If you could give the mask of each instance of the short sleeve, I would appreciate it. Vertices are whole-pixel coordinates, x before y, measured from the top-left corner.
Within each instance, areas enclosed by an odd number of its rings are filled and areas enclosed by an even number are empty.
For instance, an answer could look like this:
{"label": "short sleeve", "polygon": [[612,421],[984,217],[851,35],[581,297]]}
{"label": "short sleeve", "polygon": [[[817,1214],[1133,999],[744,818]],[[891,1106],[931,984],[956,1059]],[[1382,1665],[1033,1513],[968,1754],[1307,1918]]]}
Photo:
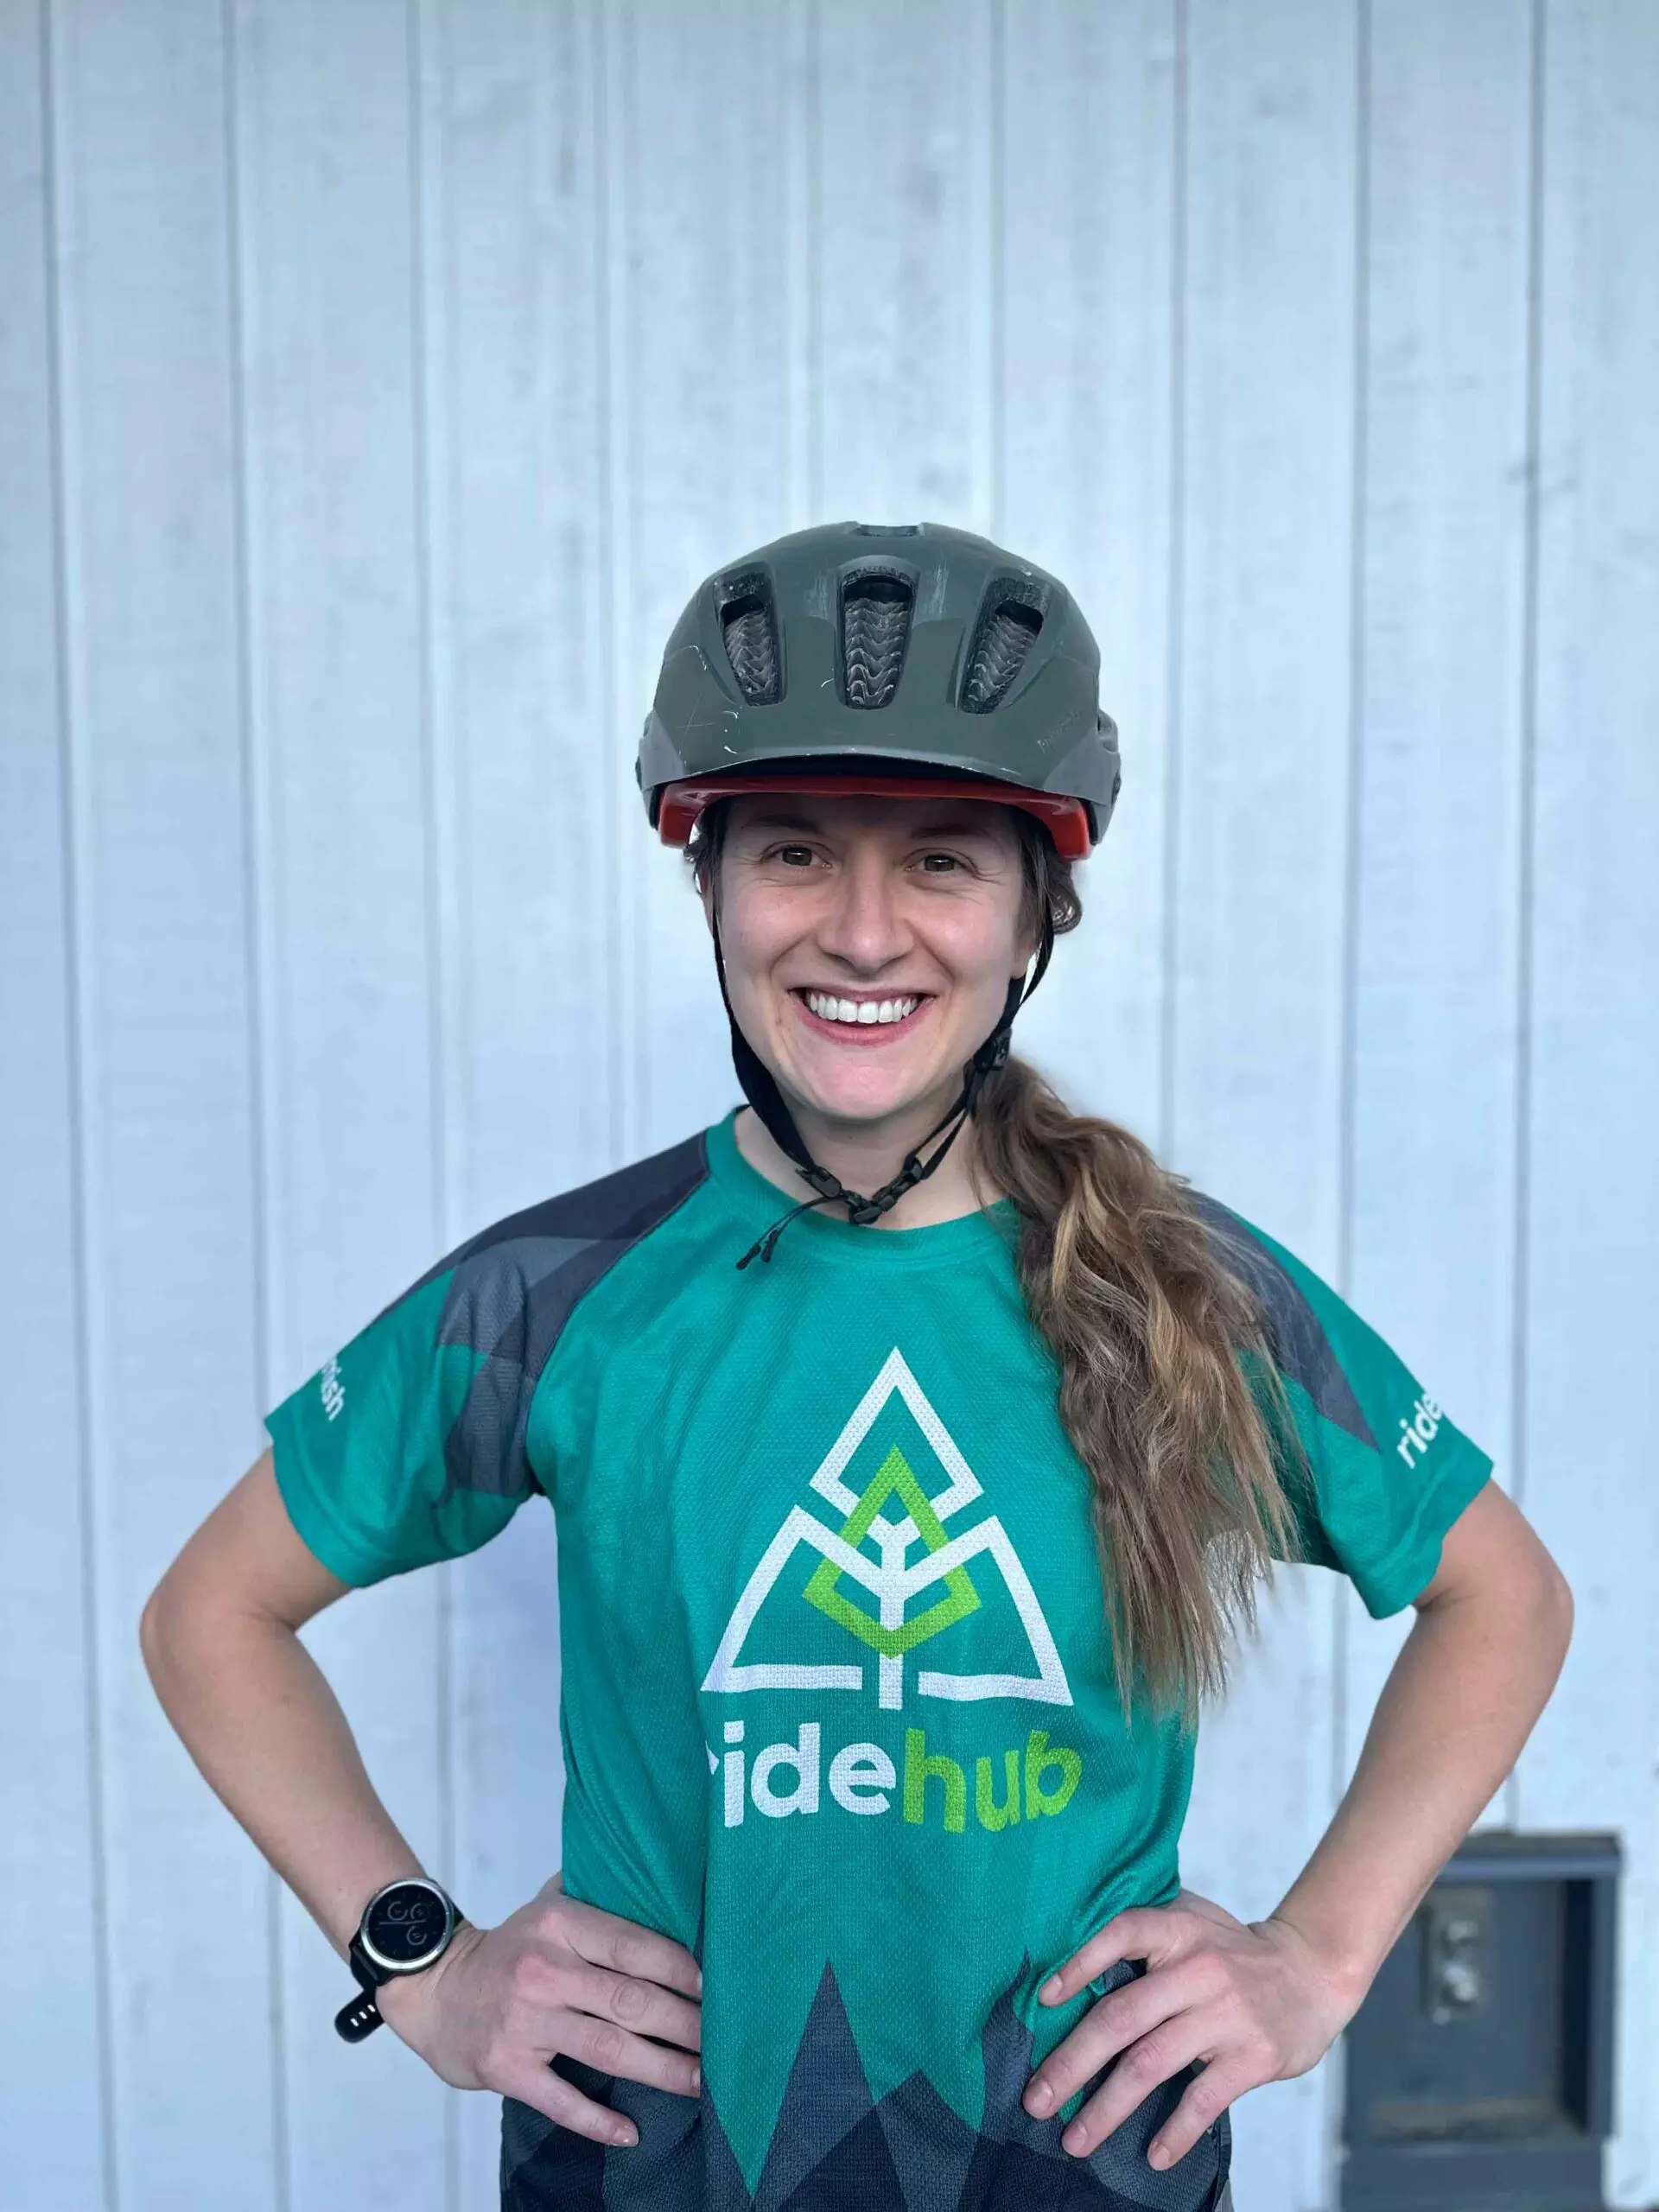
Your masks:
{"label": "short sleeve", "polygon": [[266,1417],[277,1484],[296,1530],[314,1554],[340,1580],[359,1587],[473,1550],[494,1536],[539,1485],[531,1463],[527,1433],[532,1383],[524,1354],[526,1285],[511,1247],[444,1262],[395,1300]]}
{"label": "short sleeve", "polygon": [[1206,1211],[1228,1230],[1227,1248],[1244,1261],[1239,1269],[1262,1300],[1269,1343],[1311,1469],[1314,1495],[1308,1497],[1306,1478],[1288,1484],[1307,1560],[1347,1573],[1372,1618],[1383,1618],[1409,1604],[1437,1573],[1444,1535],[1493,1472],[1492,1459],[1456,1425],[1388,1342],[1312,1269],[1265,1232],[1209,1199]]}

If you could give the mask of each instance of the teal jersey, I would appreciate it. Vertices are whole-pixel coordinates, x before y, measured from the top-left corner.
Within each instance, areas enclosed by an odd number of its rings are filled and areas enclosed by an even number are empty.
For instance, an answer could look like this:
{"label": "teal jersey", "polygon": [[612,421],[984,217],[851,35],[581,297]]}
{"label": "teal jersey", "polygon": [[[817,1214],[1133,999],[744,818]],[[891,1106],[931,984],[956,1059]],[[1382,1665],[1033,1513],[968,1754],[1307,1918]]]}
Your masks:
{"label": "teal jersey", "polygon": [[[557,2060],[560,2073],[635,2119],[637,2145],[599,2146],[506,2100],[501,2177],[506,2205],[743,2212],[763,2207],[1155,2207],[1202,2212],[1220,2199],[1230,2151],[1226,2114],[1166,2173],[1147,2166],[1145,2148],[1197,2069],[1174,2075],[1085,2160],[1058,2145],[1084,2092],[1040,2124],[1020,2103],[1030,2072],[1103,1993],[1146,1969],[1125,1961],[1063,2006],[1039,2005],[1039,1984],[1114,1913],[1174,1900],[1194,1745],[1174,1716],[1122,1715],[1115,1682],[1087,1473],[1060,1421],[1058,1361],[1026,1313],[1014,1257],[1019,1217],[1010,1200],[945,1223],[894,1230],[803,1212],[766,1262],[735,1262],[791,1202],[738,1152],[733,1112],[685,1142],[483,1230],[402,1294],[269,1417],[277,1481],[299,1535],[340,1578],[359,1586],[479,1547],[530,1497],[549,1498],[557,1516],[567,1893],[683,1942],[702,1962],[702,2091],[694,2101]],[[1271,1347],[1314,1478],[1300,1510],[1306,1556],[1351,1576],[1373,1616],[1399,1611],[1433,1578],[1444,1535],[1492,1466],[1376,1333],[1291,1253],[1210,1197],[1192,1193],[1218,1249],[1265,1297]]]}

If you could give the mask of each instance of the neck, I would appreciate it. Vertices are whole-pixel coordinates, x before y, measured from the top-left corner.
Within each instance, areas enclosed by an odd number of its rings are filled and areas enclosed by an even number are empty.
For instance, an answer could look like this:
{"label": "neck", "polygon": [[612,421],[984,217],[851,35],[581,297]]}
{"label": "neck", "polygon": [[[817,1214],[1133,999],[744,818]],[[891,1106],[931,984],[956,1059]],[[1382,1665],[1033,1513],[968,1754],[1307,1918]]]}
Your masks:
{"label": "neck", "polygon": [[[948,1126],[924,1147],[920,1141],[938,1120],[942,1108],[914,1117],[912,1126],[837,1124],[791,1103],[791,1110],[809,1155],[850,1190],[868,1197],[899,1173],[907,1150],[919,1148],[925,1163],[951,1135]],[[969,1116],[959,1127],[946,1154],[933,1173],[906,1192],[872,1226],[878,1230],[922,1227],[977,1211],[1002,1195],[978,1160],[974,1120]],[[745,1106],[736,1115],[733,1130],[740,1154],[782,1192],[798,1202],[813,1197],[811,1189],[751,1108]],[[849,1217],[842,1201],[824,1201],[817,1210],[844,1220]]]}

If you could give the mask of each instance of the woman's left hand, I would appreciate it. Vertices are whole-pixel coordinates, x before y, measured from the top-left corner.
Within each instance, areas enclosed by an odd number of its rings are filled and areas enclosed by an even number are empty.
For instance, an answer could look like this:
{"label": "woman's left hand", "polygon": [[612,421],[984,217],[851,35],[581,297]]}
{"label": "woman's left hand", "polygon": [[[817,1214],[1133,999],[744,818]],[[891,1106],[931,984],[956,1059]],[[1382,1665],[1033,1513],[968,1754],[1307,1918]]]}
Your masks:
{"label": "woman's left hand", "polygon": [[1068,2152],[1085,2155],[1112,2133],[1157,2085],[1197,2060],[1203,2067],[1147,2150],[1151,2165],[1166,2167],[1185,2154],[1233,2100],[1249,2088],[1306,2072],[1324,2056],[1361,2000],[1290,1923],[1274,1918],[1246,1924],[1209,1899],[1183,1889],[1172,1905],[1128,1909],[1116,1915],[1042,1986],[1039,2002],[1061,2002],[1120,1959],[1145,1958],[1147,1973],[1103,1995],[1036,2070],[1024,2094],[1025,2107],[1038,2118],[1053,2112],[1120,2052],[1105,2081],[1073,2118],[1060,2139]]}

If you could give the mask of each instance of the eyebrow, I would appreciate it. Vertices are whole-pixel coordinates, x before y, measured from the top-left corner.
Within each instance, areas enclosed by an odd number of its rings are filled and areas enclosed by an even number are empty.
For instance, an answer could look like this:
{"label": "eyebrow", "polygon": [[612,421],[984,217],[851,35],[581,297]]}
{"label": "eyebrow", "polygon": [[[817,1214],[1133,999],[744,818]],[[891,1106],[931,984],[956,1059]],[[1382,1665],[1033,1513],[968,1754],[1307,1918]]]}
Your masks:
{"label": "eyebrow", "polygon": [[[742,825],[746,830],[798,830],[815,832],[822,830],[822,823],[805,815],[786,810],[748,816]],[[940,820],[918,825],[909,833],[915,838],[944,837],[988,837],[994,834],[988,825]]]}

